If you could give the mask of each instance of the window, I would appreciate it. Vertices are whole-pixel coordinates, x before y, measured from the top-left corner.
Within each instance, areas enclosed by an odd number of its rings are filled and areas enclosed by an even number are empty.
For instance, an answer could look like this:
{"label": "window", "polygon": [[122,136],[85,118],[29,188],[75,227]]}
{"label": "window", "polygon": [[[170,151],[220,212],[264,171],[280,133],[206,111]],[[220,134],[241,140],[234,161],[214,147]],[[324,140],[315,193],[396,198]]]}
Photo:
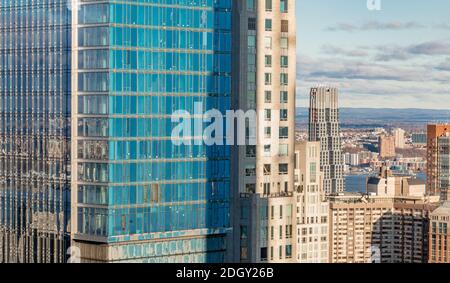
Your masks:
{"label": "window", "polygon": [[107,114],[108,108],[108,96],[79,96],[78,99],[78,110],[79,114]]}
{"label": "window", "polygon": [[272,92],[270,91],[265,91],[265,103],[271,103],[272,99]]}
{"label": "window", "polygon": [[264,155],[266,156],[270,156],[271,152],[271,145],[264,145]]}
{"label": "window", "polygon": [[279,175],[287,175],[288,173],[288,164],[279,164]]}
{"label": "window", "polygon": [[288,49],[288,38],[286,37],[281,37],[280,41],[280,45],[281,49]]}
{"label": "window", "polygon": [[280,103],[288,103],[288,92],[286,91],[281,91],[280,94]]}
{"label": "window", "polygon": [[160,201],[160,188],[159,184],[153,184],[151,188],[150,201],[152,203],[159,203]]}
{"label": "window", "polygon": [[280,12],[285,13],[289,12],[288,11],[288,0],[280,0]]}
{"label": "window", "polygon": [[272,83],[272,74],[270,73],[265,73],[265,85],[271,85]]}
{"label": "window", "polygon": [[271,173],[271,165],[269,164],[264,164],[263,169],[264,176],[265,175],[270,175]]}
{"label": "window", "polygon": [[265,30],[268,31],[272,31],[272,20],[270,19],[266,19],[265,22]]}
{"label": "window", "polygon": [[251,30],[256,30],[256,18],[249,18],[248,21],[248,29]]}
{"label": "window", "polygon": [[246,174],[247,177],[256,176],[256,169],[255,165],[247,165],[245,170]]}
{"label": "window", "polygon": [[287,121],[288,119],[288,110],[286,109],[281,109],[280,112],[280,121]]}
{"label": "window", "polygon": [[271,109],[265,109],[264,112],[265,121],[271,121]]}
{"label": "window", "polygon": [[311,162],[310,165],[310,182],[312,183],[316,183],[317,181],[316,177],[317,173],[317,164],[315,162]]}
{"label": "window", "polygon": [[256,157],[256,146],[252,146],[248,145],[247,147],[246,145],[246,157],[250,157],[251,158]]}
{"label": "window", "polygon": [[289,24],[288,20],[282,20],[281,23],[281,32],[287,32],[285,33],[289,32]]}
{"label": "window", "polygon": [[256,184],[246,184],[246,193],[249,193],[254,194],[256,191]]}
{"label": "window", "polygon": [[264,134],[265,138],[269,139],[270,137],[271,139],[271,127],[265,127],[264,130]]}
{"label": "window", "polygon": [[286,245],[285,250],[286,258],[292,258],[292,245]]}
{"label": "window", "polygon": [[270,183],[264,183],[263,186],[263,191],[264,195],[270,195],[270,187],[271,187]]}
{"label": "window", "polygon": [[265,0],[265,10],[268,11],[272,11],[272,0]]}
{"label": "window", "polygon": [[281,61],[281,67],[288,67],[288,56],[281,56],[280,63]]}
{"label": "window", "polygon": [[289,136],[288,131],[288,127],[280,127],[279,132],[279,137],[282,139],[287,139]]}
{"label": "window", "polygon": [[247,44],[249,48],[255,48],[256,46],[256,36],[254,35],[248,35],[247,41],[248,40]]}
{"label": "window", "polygon": [[247,0],[247,11],[251,11],[250,12],[254,11],[255,3],[255,1],[253,0]]}
{"label": "window", "polygon": [[280,76],[280,84],[283,85],[288,85],[288,74],[284,73],[281,73]]}
{"label": "window", "polygon": [[272,49],[272,37],[267,37],[266,35],[265,40],[265,48],[270,49]]}
{"label": "window", "polygon": [[267,67],[271,67],[272,65],[272,56],[270,55],[265,55],[265,66]]}
{"label": "window", "polygon": [[286,144],[280,144],[279,147],[279,156],[288,156],[288,145]]}

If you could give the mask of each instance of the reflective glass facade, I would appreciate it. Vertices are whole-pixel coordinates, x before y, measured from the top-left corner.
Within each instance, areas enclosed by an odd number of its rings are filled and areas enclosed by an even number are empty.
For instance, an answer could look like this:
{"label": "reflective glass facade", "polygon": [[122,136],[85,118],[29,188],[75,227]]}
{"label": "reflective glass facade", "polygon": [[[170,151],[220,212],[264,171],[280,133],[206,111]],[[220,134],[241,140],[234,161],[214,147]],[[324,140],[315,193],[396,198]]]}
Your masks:
{"label": "reflective glass facade", "polygon": [[230,194],[230,149],[226,146],[209,146],[196,142],[201,136],[191,136],[192,145],[174,145],[171,139],[172,132],[177,123],[172,122],[174,111],[183,110],[194,114],[194,103],[203,103],[202,113],[210,109],[217,109],[223,113],[230,109],[231,77],[231,0],[137,0],[125,1],[83,1],[78,11],[74,34],[78,48],[72,59],[77,63],[73,84],[76,118],[74,161],[73,197],[76,202],[76,211],[72,211],[74,240],[79,246],[94,250],[96,246],[84,243],[107,243],[111,252],[109,256],[90,260],[109,261],[161,262],[165,261],[188,262],[220,262],[225,260],[225,237],[230,228],[229,212]]}
{"label": "reflective glass facade", "polygon": [[66,0],[0,0],[0,262],[64,262],[68,241],[68,221],[70,170],[70,78],[71,18]]}

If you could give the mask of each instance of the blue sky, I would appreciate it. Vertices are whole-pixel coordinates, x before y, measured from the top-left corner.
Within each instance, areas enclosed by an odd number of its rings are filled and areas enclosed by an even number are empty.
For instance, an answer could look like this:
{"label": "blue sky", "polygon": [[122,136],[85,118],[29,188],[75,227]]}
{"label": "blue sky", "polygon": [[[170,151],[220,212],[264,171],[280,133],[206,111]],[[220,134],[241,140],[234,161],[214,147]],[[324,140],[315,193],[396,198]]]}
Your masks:
{"label": "blue sky", "polygon": [[297,0],[298,64],[297,101],[298,106],[306,106],[310,87],[323,84],[339,87],[341,94],[341,105],[346,107],[424,108],[439,109],[450,109],[450,0],[381,0],[381,11],[370,11],[367,7],[367,0]]}

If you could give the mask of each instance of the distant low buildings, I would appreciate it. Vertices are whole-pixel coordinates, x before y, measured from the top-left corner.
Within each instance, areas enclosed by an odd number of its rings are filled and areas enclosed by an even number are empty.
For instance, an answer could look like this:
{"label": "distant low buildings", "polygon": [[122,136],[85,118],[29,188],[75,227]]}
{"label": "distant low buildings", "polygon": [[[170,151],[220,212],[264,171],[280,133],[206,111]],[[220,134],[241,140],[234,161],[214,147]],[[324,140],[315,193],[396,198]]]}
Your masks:
{"label": "distant low buildings", "polygon": [[383,167],[378,177],[367,177],[367,193],[370,195],[385,196],[389,197],[400,196],[404,196],[423,197],[425,194],[425,182],[421,180],[413,178],[409,176],[396,176],[388,169],[385,167]]}
{"label": "distant low buildings", "polygon": [[427,142],[427,134],[425,133],[412,133],[412,142],[414,146],[426,146]]}
{"label": "distant low buildings", "polygon": [[399,128],[398,128],[394,130],[393,133],[395,141],[395,147],[398,148],[402,149],[405,148],[405,132],[403,129]]}
{"label": "distant low buildings", "polygon": [[395,148],[395,140],[394,136],[381,135],[379,138],[379,154],[380,158],[384,159],[385,158],[390,158],[395,157],[396,153]]}

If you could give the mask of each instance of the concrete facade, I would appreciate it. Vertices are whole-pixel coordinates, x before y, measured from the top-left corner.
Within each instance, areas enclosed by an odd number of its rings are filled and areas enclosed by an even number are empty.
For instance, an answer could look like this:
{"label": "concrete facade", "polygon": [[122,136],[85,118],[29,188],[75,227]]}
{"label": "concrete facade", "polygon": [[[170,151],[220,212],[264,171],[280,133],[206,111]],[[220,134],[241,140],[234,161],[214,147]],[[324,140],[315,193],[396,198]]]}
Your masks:
{"label": "concrete facade", "polygon": [[354,195],[349,194],[330,197],[330,263],[424,263],[428,261],[428,229],[430,212],[438,206],[438,199],[434,197],[425,198],[409,197],[389,197]]}
{"label": "concrete facade", "polygon": [[344,179],[343,175],[344,167],[340,134],[339,121],[339,96],[338,89],[330,87],[319,87],[312,88],[310,93],[309,126],[308,133],[309,137],[309,141],[320,141],[321,145],[321,158],[320,162],[321,170],[324,175],[324,189],[325,193],[338,193],[344,191]]}
{"label": "concrete facade", "polygon": [[302,263],[328,263],[329,259],[329,235],[328,231],[329,223],[329,202],[326,201],[325,194],[323,190],[323,176],[320,170],[320,142],[301,142],[296,144],[295,168],[296,190],[295,194],[297,202],[297,223],[296,235],[297,243],[297,262]]}
{"label": "concrete facade", "polygon": [[[291,233],[295,219],[293,210],[295,203],[293,196],[294,178],[295,87],[296,73],[296,32],[295,11],[296,1],[274,0],[276,1],[233,1],[233,88],[232,107],[236,110],[255,111],[258,115],[255,134],[256,145],[238,146],[232,147],[232,185],[234,209],[233,224],[234,229],[231,241],[242,244],[234,246],[230,259],[235,262],[290,262],[294,260],[295,242]],[[251,237],[246,237],[243,231],[251,231]],[[243,209],[247,215],[239,214]]]}
{"label": "concrete facade", "polygon": [[450,202],[445,202],[439,207],[432,212],[430,216],[429,239],[429,263],[450,263],[450,245],[449,247],[450,239]]}

